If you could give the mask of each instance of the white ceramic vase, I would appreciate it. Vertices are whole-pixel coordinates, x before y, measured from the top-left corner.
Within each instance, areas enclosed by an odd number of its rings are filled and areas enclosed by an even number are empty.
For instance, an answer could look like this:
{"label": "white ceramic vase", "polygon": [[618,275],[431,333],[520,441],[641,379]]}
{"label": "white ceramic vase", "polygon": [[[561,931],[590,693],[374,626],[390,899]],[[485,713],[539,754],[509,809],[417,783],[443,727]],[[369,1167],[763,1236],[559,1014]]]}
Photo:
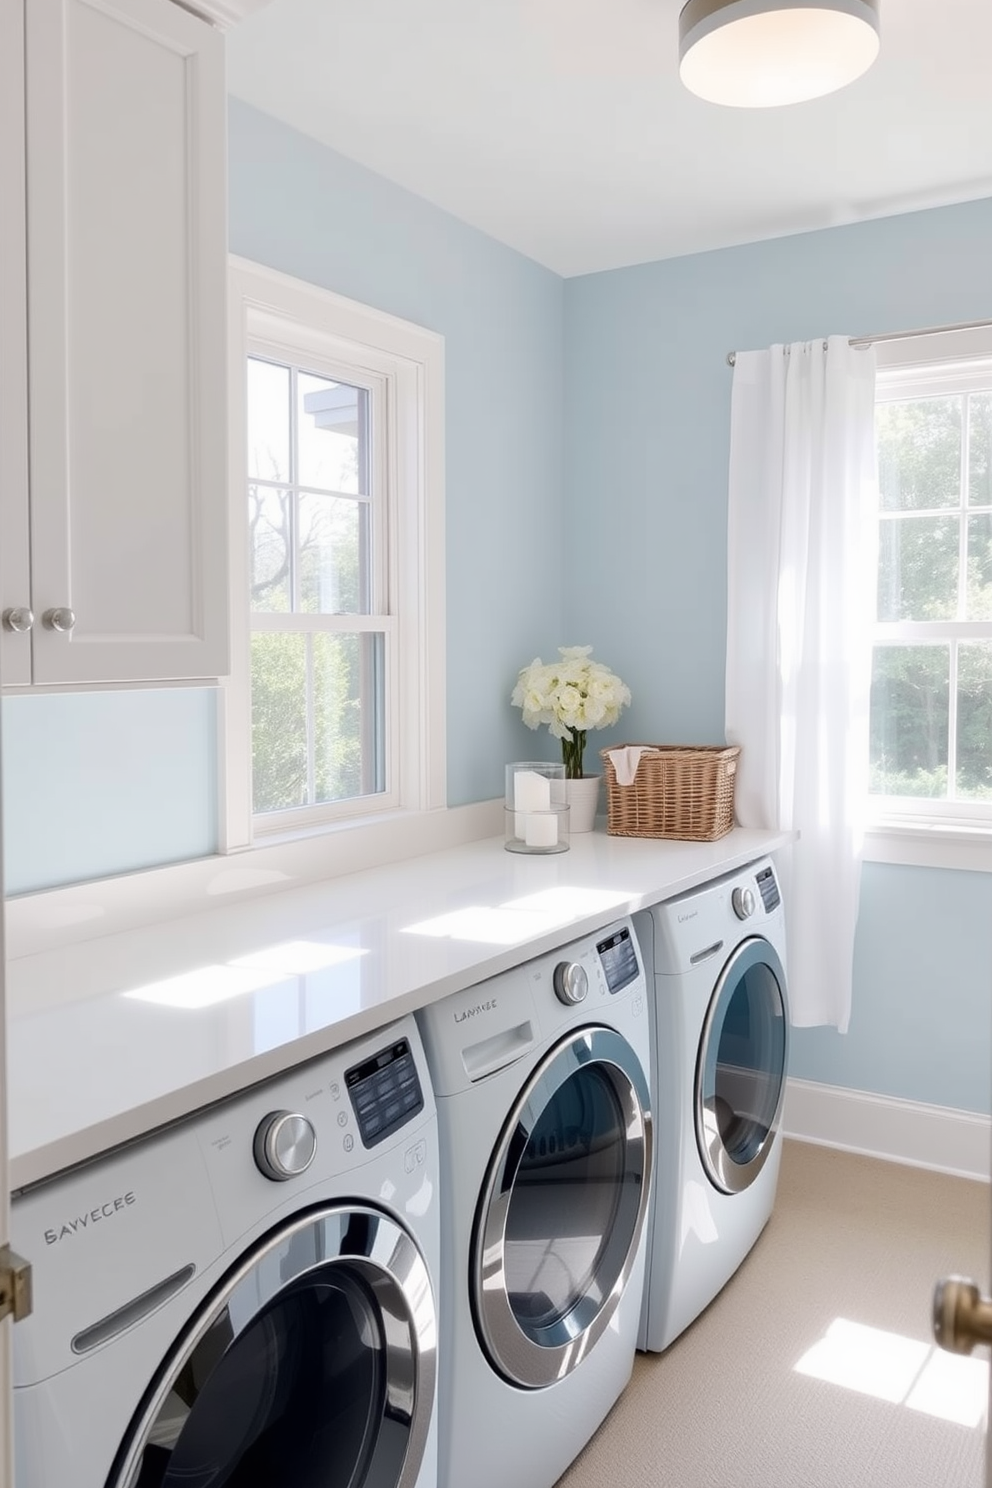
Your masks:
{"label": "white ceramic vase", "polygon": [[592,775],[579,778],[565,780],[565,798],[569,805],[569,828],[570,834],[593,831],[598,806],[601,775]]}

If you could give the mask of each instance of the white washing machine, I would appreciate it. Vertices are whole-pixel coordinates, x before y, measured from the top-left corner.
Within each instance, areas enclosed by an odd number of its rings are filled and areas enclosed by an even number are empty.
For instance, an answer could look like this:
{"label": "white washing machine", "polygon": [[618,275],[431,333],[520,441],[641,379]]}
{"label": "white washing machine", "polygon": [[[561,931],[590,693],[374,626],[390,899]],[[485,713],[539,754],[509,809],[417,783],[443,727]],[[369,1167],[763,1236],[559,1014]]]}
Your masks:
{"label": "white washing machine", "polygon": [[34,1313],[14,1331],[16,1488],[344,1488],[435,1488],[437,1334],[434,1286],[439,1260],[437,1117],[419,1034],[411,1016],[148,1138],[15,1197],[12,1213],[14,1243],[34,1262]]}
{"label": "white washing machine", "polygon": [[632,1373],[642,1295],[645,1226],[653,1143],[649,1090],[650,1039],[646,983],[630,921],[625,920],[447,999],[418,1013],[437,1101],[442,1160],[441,1364],[439,1482],[442,1488],[550,1488],[601,1423]]}
{"label": "white washing machine", "polygon": [[652,1067],[656,1127],[654,1192],[649,1223],[648,1255],[639,1348],[663,1351],[713,1300],[753,1247],[773,1210],[781,1155],[780,1121],[786,1081],[788,1034],[785,931],[781,894],[772,861],[764,859],[633,916],[636,930],[652,980]]}

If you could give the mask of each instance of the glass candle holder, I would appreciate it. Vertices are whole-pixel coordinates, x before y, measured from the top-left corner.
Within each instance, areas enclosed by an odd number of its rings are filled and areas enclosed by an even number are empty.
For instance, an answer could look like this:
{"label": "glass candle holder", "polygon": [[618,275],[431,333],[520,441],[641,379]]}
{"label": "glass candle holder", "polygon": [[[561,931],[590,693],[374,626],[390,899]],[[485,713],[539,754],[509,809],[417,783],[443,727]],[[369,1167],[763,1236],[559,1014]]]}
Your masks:
{"label": "glass candle holder", "polygon": [[507,850],[524,853],[549,853],[566,851],[569,845],[569,807],[565,797],[564,764],[545,761],[515,762],[506,766],[505,799],[505,846]]}

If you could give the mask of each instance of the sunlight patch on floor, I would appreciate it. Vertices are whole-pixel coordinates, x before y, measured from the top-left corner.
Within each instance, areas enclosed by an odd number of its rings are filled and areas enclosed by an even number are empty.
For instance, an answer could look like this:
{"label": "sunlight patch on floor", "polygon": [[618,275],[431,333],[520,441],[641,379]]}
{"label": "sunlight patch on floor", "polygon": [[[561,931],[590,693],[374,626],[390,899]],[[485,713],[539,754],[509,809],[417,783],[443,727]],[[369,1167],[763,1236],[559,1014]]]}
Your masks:
{"label": "sunlight patch on floor", "polygon": [[988,1360],[953,1355],[934,1347],[929,1360],[905,1402],[908,1408],[970,1427],[984,1426],[988,1404]]}
{"label": "sunlight patch on floor", "polygon": [[951,1355],[926,1342],[839,1318],[831,1323],[824,1336],[805,1353],[795,1365],[796,1372],[831,1383],[967,1427],[984,1426],[988,1399],[988,1362],[982,1359]]}

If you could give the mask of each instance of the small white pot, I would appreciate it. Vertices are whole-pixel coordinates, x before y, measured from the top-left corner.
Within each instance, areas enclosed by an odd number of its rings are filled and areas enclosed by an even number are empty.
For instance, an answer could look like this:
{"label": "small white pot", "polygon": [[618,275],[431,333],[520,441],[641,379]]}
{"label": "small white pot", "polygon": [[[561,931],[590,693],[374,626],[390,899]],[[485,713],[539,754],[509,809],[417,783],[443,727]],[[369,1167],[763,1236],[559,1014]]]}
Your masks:
{"label": "small white pot", "polygon": [[593,775],[575,779],[565,779],[565,798],[570,807],[569,816],[569,829],[571,834],[593,831],[598,805],[601,776]]}

